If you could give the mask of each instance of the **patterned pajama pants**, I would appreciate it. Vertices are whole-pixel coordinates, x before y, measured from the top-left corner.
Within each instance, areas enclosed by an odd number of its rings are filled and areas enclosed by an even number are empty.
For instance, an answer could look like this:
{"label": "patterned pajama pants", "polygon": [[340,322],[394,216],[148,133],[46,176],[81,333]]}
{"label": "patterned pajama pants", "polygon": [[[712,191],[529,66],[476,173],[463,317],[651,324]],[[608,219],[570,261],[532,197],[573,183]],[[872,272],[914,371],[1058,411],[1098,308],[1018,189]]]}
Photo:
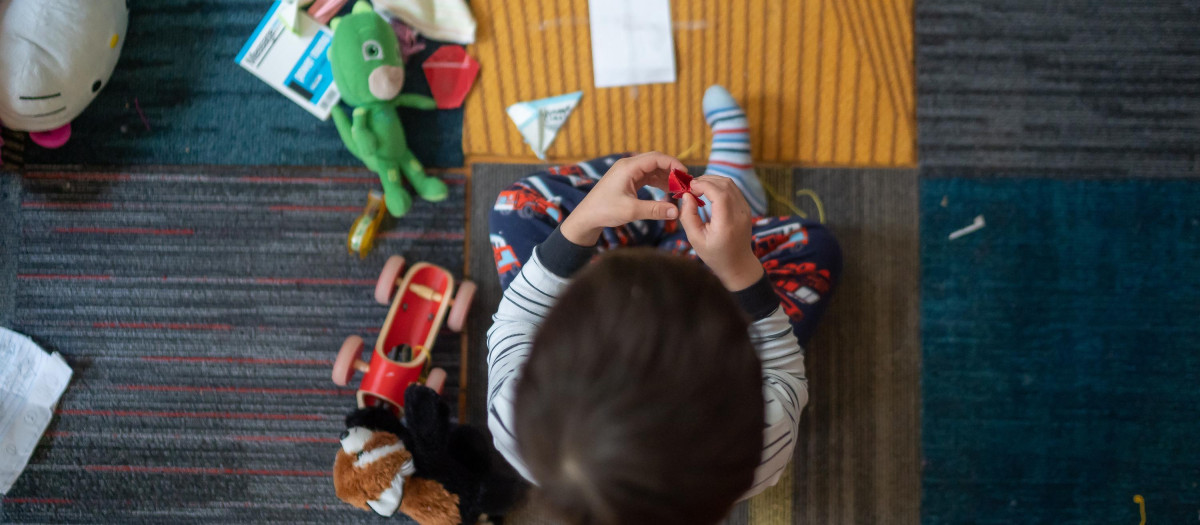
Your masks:
{"label": "patterned pajama pants", "polygon": [[[760,259],[791,322],[801,345],[805,345],[812,336],[841,273],[842,259],[840,248],[832,235],[822,224],[792,216],[757,218],[753,228],[753,250]],[[583,199],[599,179],[616,160],[627,155],[612,155],[576,164],[554,167],[545,172],[527,176],[500,193],[489,218],[490,239],[502,288],[506,289],[533,251]],[[697,258],[682,228],[676,221],[639,221],[621,227],[605,229],[599,243],[600,251],[625,246],[653,246],[691,258]],[[670,197],[657,188],[645,187],[638,191],[639,199],[666,200]]]}

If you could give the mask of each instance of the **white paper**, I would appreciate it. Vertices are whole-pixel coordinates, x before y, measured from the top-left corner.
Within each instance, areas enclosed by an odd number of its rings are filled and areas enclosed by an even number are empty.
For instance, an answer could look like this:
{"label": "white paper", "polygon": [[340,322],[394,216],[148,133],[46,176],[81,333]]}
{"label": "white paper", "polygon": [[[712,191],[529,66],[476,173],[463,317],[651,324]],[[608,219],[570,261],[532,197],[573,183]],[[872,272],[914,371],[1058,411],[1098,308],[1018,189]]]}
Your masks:
{"label": "white paper", "polygon": [[33,451],[50,421],[54,407],[68,383],[73,372],[58,353],[49,355],[30,339],[13,331],[0,328],[0,493],[7,493],[27,463]]}
{"label": "white paper", "polygon": [[506,111],[525,140],[531,147],[539,159],[545,160],[545,153],[554,140],[559,130],[578,103],[582,95],[581,91],[554,97],[524,102],[520,102],[508,107]]}
{"label": "white paper", "polygon": [[675,61],[669,0],[589,0],[589,18],[595,87],[607,87],[674,82],[676,78]]}

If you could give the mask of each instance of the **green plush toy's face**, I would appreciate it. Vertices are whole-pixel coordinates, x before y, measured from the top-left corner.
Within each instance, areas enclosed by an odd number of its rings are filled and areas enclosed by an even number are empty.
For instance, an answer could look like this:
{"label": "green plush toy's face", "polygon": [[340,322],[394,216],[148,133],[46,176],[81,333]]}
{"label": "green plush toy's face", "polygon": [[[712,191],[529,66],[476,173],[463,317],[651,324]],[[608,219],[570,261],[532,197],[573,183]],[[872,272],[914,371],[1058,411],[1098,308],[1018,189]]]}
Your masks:
{"label": "green plush toy's face", "polygon": [[329,53],[335,82],[342,97],[347,103],[356,106],[382,101],[390,101],[399,95],[404,82],[404,64],[400,54],[399,43],[390,25],[372,9],[368,2],[361,0],[355,4],[351,14],[332,20],[331,25],[334,31]]}

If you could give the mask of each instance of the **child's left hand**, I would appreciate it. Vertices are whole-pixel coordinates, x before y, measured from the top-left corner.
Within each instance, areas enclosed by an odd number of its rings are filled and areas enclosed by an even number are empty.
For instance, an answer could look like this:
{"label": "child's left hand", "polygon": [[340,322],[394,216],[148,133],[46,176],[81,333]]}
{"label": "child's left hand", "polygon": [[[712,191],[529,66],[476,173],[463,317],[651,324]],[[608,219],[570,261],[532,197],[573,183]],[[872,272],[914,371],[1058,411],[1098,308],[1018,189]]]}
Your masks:
{"label": "child's left hand", "polygon": [[652,152],[618,160],[601,179],[578,206],[570,213],[560,226],[561,233],[574,244],[591,247],[596,244],[604,228],[621,226],[639,220],[673,220],[679,216],[679,211],[673,202],[638,200],[637,190],[647,184],[668,191],[668,175],[671,169],[678,169],[686,172],[686,167],[676,158],[657,152]]}

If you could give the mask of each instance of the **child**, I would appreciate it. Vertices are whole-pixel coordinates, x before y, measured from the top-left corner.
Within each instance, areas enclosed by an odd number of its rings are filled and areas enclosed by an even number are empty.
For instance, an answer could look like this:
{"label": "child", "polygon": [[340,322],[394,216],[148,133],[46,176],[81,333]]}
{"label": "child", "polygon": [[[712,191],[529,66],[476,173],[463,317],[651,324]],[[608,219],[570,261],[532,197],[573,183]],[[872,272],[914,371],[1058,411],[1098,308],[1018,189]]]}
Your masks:
{"label": "child", "polygon": [[[668,171],[685,168],[678,160],[656,152],[618,160],[615,155],[525,178],[501,193],[490,218],[491,237],[504,295],[487,338],[489,424],[498,449],[526,477],[538,485],[541,498],[565,521],[580,524],[657,523],[709,524],[720,520],[735,502],[760,492],[778,481],[796,446],[799,415],[807,401],[803,346],[811,336],[841,270],[841,253],[825,227],[793,217],[754,219],[766,213],[766,197],[750,162],[748,129],[744,113],[725,89],[713,85],[705,94],[702,107],[715,136],[706,174],[693,180],[694,196],[686,193],[677,205],[666,192]],[[596,255],[623,246],[656,247],[622,250]]]}

